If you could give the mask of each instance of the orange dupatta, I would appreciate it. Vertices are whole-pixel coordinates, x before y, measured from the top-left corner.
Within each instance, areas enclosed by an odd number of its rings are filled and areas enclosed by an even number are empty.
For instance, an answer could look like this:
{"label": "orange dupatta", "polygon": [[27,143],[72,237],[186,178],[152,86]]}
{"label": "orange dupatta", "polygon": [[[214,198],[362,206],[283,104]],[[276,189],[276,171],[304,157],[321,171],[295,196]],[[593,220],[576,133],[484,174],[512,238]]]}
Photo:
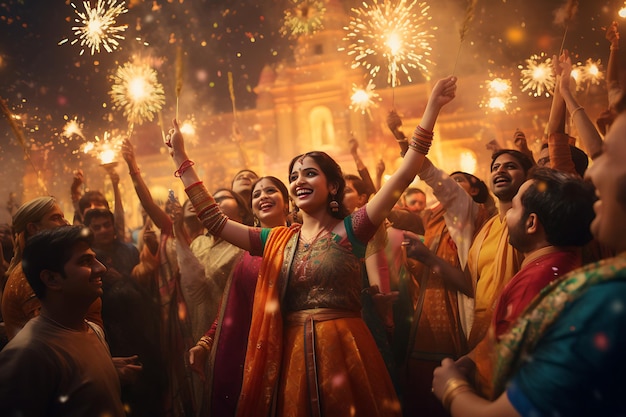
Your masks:
{"label": "orange dupatta", "polygon": [[237,408],[236,416],[243,417],[255,415],[268,417],[280,373],[282,357],[282,342],[283,320],[280,307],[281,291],[287,282],[279,282],[285,254],[295,251],[297,241],[290,243],[291,238],[298,233],[298,229],[283,227],[279,227],[271,230],[264,250],[262,263],[255,291],[252,318],[245,361],[242,388]]}

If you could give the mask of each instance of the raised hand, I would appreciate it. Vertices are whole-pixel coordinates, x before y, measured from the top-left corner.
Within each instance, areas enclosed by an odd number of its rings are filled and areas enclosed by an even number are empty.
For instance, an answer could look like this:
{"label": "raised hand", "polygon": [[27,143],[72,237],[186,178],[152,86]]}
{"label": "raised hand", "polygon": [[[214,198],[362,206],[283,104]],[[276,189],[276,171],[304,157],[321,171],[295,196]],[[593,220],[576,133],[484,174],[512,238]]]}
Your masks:
{"label": "raised hand", "polygon": [[614,21],[607,27],[605,36],[607,40],[611,43],[611,47],[618,47],[619,45],[619,37],[620,39],[618,28],[618,22]]}
{"label": "raised hand", "polygon": [[440,108],[452,101],[455,98],[457,86],[457,78],[454,76],[450,76],[440,80],[438,80],[433,89],[431,95],[429,99],[429,104],[433,105]]}
{"label": "raised hand", "polygon": [[178,155],[186,155],[184,144],[184,139],[177,121],[176,119],[173,119],[173,128],[171,128],[166,136],[165,140],[165,144],[170,148],[170,154],[174,159]]}
{"label": "raised hand", "polygon": [[359,145],[357,140],[351,132],[351,136],[348,142],[349,143],[350,153],[353,154],[357,153]]}

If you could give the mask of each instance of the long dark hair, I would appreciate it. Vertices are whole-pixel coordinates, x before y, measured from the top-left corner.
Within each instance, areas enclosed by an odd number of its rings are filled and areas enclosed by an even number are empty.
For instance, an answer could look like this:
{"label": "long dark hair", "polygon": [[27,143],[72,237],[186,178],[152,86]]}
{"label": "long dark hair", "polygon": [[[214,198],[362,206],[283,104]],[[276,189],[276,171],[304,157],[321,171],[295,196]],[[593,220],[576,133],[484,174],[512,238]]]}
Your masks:
{"label": "long dark hair", "polygon": [[327,204],[327,210],[330,215],[338,219],[342,219],[349,214],[343,203],[343,199],[345,190],[345,180],[341,168],[334,159],[324,152],[320,151],[312,151],[295,157],[290,161],[288,175],[291,175],[295,163],[302,160],[306,157],[312,158],[322,171],[326,177],[328,183],[333,184],[337,186],[337,193],[334,197],[329,193],[327,199],[327,203],[331,202],[334,199],[338,204],[338,212],[331,212],[329,204]]}
{"label": "long dark hair", "polygon": [[[265,179],[270,181],[273,185],[277,187],[283,198],[284,204],[285,204],[286,214],[288,214],[289,210],[289,204],[290,200],[288,190],[284,183],[276,177],[272,176],[263,176],[253,181],[251,188],[253,194],[254,194],[254,190],[256,186],[260,181]],[[252,206],[252,197],[250,200],[250,210],[253,211]]]}

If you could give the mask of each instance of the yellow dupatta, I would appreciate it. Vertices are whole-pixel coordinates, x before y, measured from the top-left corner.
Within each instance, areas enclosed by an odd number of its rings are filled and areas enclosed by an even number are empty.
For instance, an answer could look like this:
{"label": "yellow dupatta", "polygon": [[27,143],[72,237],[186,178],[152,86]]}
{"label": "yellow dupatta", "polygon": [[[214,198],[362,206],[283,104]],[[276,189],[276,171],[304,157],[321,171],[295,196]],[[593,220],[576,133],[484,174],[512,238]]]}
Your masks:
{"label": "yellow dupatta", "polygon": [[[297,242],[291,239],[299,232],[296,228],[279,227],[271,230],[265,248],[254,297],[254,305],[245,361],[242,388],[236,412],[237,417],[258,416],[268,416],[280,373],[282,357],[283,320],[280,306],[281,292],[286,283],[279,281],[286,253],[295,251]],[[288,275],[284,274],[285,280]]]}

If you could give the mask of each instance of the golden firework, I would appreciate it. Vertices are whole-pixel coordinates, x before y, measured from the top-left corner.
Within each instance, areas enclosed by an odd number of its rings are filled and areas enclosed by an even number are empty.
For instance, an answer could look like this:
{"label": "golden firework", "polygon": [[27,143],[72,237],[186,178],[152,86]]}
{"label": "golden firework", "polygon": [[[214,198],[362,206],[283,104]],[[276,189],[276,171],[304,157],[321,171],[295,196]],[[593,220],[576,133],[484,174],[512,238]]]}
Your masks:
{"label": "golden firework", "polygon": [[424,76],[428,76],[428,66],[432,64],[430,57],[431,48],[430,43],[433,37],[429,30],[434,28],[428,25],[432,18],[428,15],[429,6],[424,2],[401,0],[379,2],[375,0],[371,5],[364,3],[360,9],[353,8],[349,23],[344,29],[348,32],[343,41],[349,42],[349,46],[338,50],[347,50],[348,55],[353,59],[352,68],[363,67],[368,70],[372,78],[376,77],[380,71],[384,61],[388,72],[387,81],[393,87],[400,84],[397,76],[399,71],[403,72],[411,83],[412,79],[411,69],[418,69]]}
{"label": "golden firework", "polygon": [[165,98],[163,86],[158,82],[156,71],[149,66],[144,64],[139,64],[127,63],[117,68],[115,73],[111,78],[113,85],[110,93],[115,109],[121,109],[130,124],[140,124],[144,122],[153,120],[155,113],[161,110],[165,102]]}
{"label": "golden firework", "polygon": [[[96,6],[92,8],[88,1],[83,1],[84,12],[79,11],[74,3],[70,3],[78,17],[73,20],[79,25],[71,27],[76,38],[70,42],[73,45],[79,42],[81,48],[80,55],[83,55],[86,49],[90,50],[92,56],[103,48],[109,53],[116,49],[119,45],[119,41],[124,39],[123,32],[127,29],[128,25],[116,25],[116,19],[122,14],[128,12],[123,1],[119,4],[117,0],[98,0]],[[67,38],[58,43],[60,45],[65,44],[68,40]]]}

